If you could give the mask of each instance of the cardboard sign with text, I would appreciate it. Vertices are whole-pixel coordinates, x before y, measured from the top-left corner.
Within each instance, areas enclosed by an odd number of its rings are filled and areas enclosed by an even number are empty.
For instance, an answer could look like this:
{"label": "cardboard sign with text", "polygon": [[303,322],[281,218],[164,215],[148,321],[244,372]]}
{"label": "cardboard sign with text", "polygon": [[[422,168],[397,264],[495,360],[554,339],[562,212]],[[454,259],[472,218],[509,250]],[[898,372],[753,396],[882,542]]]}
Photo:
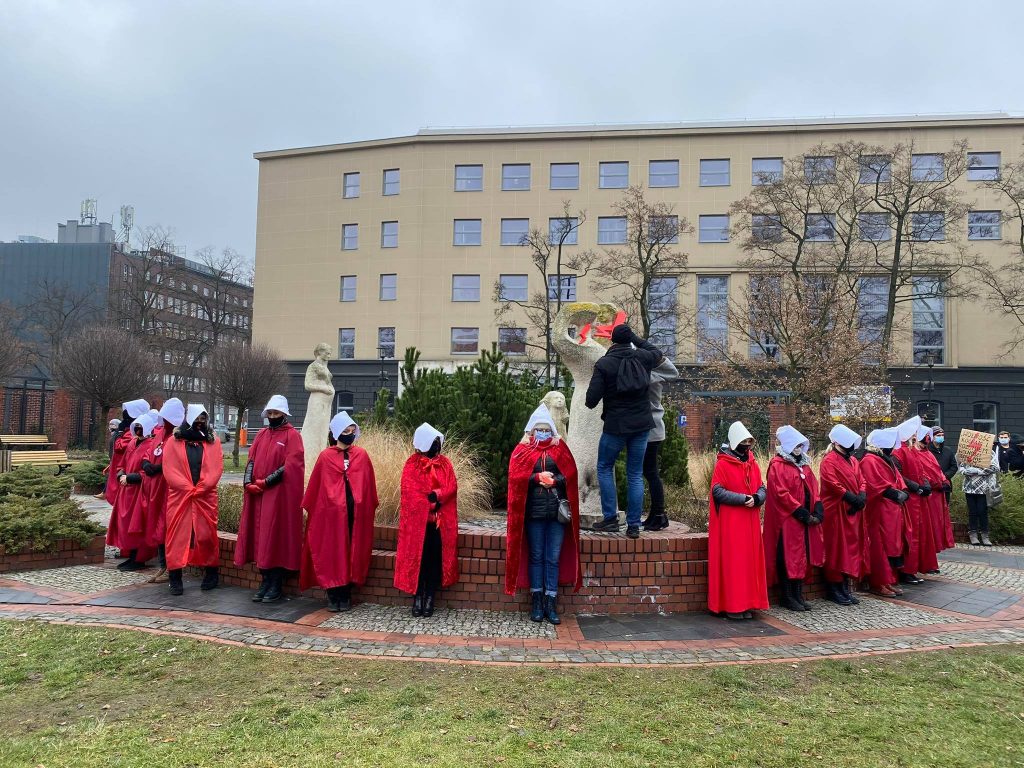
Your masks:
{"label": "cardboard sign with text", "polygon": [[995,434],[985,433],[967,429],[961,429],[956,455],[959,462],[978,468],[985,469],[990,468]]}

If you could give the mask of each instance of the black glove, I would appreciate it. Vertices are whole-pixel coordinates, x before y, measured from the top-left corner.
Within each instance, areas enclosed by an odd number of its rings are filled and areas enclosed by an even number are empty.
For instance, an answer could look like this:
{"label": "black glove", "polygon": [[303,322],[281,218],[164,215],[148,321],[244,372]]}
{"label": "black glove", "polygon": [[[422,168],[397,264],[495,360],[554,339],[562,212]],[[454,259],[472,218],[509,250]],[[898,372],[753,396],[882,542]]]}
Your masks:
{"label": "black glove", "polygon": [[141,473],[128,473],[125,475],[127,484],[141,484],[142,480],[142,476]]}
{"label": "black glove", "polygon": [[902,504],[906,503],[909,498],[910,494],[905,491],[898,491],[899,498],[898,499],[898,503]]}
{"label": "black glove", "polygon": [[863,509],[866,503],[866,498],[862,498],[860,494],[855,494],[850,491],[845,491],[843,495],[843,500],[848,506],[847,514],[853,514]]}
{"label": "black glove", "polygon": [[919,494],[921,490],[921,486],[915,482],[911,480],[905,478],[905,481],[908,491],[913,494]]}
{"label": "black glove", "polygon": [[766,495],[766,490],[763,486],[753,495],[754,503],[754,507],[757,508],[761,507],[765,503]]}
{"label": "black glove", "polygon": [[268,475],[264,480],[266,488],[269,488],[281,482],[283,478],[285,470],[283,465]]}
{"label": "black glove", "polygon": [[142,464],[142,469],[147,476],[151,477],[162,473],[162,465],[152,463],[145,459]]}
{"label": "black glove", "polygon": [[254,474],[254,460],[248,460],[243,476],[243,486],[253,483],[255,479]]}
{"label": "black glove", "polygon": [[805,507],[801,506],[794,510],[792,514],[797,520],[806,525],[810,524],[810,512]]}
{"label": "black glove", "polygon": [[814,505],[810,521],[814,525],[821,524],[823,521],[825,513],[822,502],[819,499]]}
{"label": "black glove", "polygon": [[952,489],[952,485],[949,483],[945,483],[943,486],[943,491],[946,493],[950,493]]}
{"label": "black glove", "polygon": [[932,494],[932,488],[930,482],[927,480],[925,480],[921,487],[921,495],[926,498]]}
{"label": "black glove", "polygon": [[887,499],[896,503],[901,504],[905,503],[909,496],[907,492],[890,487],[882,492],[882,496]]}

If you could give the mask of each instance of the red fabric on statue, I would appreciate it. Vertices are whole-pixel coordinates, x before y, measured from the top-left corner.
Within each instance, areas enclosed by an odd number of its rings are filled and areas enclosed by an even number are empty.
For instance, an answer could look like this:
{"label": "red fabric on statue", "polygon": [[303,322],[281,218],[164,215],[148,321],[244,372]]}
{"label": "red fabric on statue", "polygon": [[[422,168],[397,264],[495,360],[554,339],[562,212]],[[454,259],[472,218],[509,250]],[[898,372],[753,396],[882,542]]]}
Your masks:
{"label": "red fabric on statue", "polygon": [[[131,550],[137,550],[135,558],[137,562],[146,562],[156,554],[155,547],[149,546],[145,535],[148,506],[147,490],[143,473],[143,482],[138,484],[126,484],[122,486],[118,483],[120,489],[115,499],[107,531],[106,543],[119,549],[122,556],[127,556]],[[133,437],[128,448],[123,452],[124,460],[121,468],[125,474],[142,474],[141,467],[148,444],[152,442],[152,437],[139,442]]]}
{"label": "red fabric on statue", "polygon": [[543,449],[532,442],[517,445],[512,454],[509,464],[505,586],[505,593],[513,596],[518,589],[529,589],[528,565],[529,561],[527,538],[524,534],[526,498],[529,492],[529,480],[539,459],[545,455],[551,459],[565,479],[566,496],[572,509],[571,531],[563,539],[559,563],[559,585],[573,585],[573,591],[577,593],[582,585],[582,572],[579,554],[579,538],[580,534],[578,480],[577,470],[573,456],[564,441],[558,440]]}
{"label": "red fabric on statue", "polygon": [[245,492],[234,560],[235,565],[241,566],[254,561],[260,570],[279,568],[297,572],[300,568],[303,540],[302,500],[305,470],[303,445],[300,434],[291,424],[286,423],[276,428],[261,429],[249,450],[249,461],[253,463],[252,481],[262,480],[281,467],[285,468],[281,481],[259,493]]}
{"label": "red fabric on statue", "polygon": [[[759,508],[718,504],[709,496],[708,567],[708,606],[710,611],[737,613],[749,610],[769,608]],[[745,463],[729,454],[720,452],[712,475],[711,488],[720,485],[727,490],[753,496],[762,485],[760,469],[752,453]]]}
{"label": "red fabric on statue", "polygon": [[866,513],[869,543],[869,579],[873,588],[895,583],[897,579],[889,562],[888,557],[899,557],[903,551],[905,539],[908,534],[909,518],[905,506],[885,498],[881,494],[889,487],[905,491],[906,485],[900,473],[880,454],[869,450],[859,462],[868,495]]}
{"label": "red fabric on statue", "polygon": [[327,447],[318,457],[301,504],[308,514],[302,557],[300,583],[302,590],[317,586],[326,588],[365,583],[370,565],[373,545],[375,512],[379,504],[373,465],[366,451],[354,445],[348,449],[349,465],[347,472],[354,502],[352,530],[350,539],[345,481],[344,446]]}
{"label": "red fabric on statue", "polygon": [[820,463],[820,494],[825,510],[823,529],[825,541],[825,575],[827,580],[833,582],[841,581],[844,575],[859,579],[868,573],[868,542],[866,513],[864,509],[850,515],[849,506],[842,498],[846,491],[856,495],[866,492],[865,482],[857,459],[852,457],[846,458],[833,449],[825,454]]}
{"label": "red fabric on statue", "polygon": [[124,465],[128,449],[134,444],[135,438],[130,432],[124,432],[114,443],[108,467],[105,495],[107,502],[113,505],[121,487],[117,479],[117,473]]}
{"label": "red fabric on statue", "polygon": [[193,484],[186,451],[186,441],[175,437],[164,444],[163,474],[167,484],[166,525],[166,557],[168,570],[180,569],[186,566],[219,566],[219,542],[217,532],[218,504],[217,486],[223,473],[223,454],[220,440],[203,443],[203,457],[198,485]]}
{"label": "red fabric on statue", "polygon": [[428,516],[433,506],[427,497],[430,492],[435,491],[442,507],[437,513],[437,522],[442,544],[442,567],[441,586],[446,587],[456,583],[459,577],[457,550],[458,529],[457,508],[457,482],[452,464],[446,456],[439,455],[432,459],[421,453],[414,453],[405,463],[402,474],[399,527],[394,578],[394,587],[409,594],[416,594]]}
{"label": "red fabric on statue", "polygon": [[[921,549],[922,533],[925,527],[924,515],[927,499],[911,491],[906,506],[911,524],[910,535],[906,537],[906,542],[903,552],[904,562],[900,570],[905,573],[912,574],[924,569],[921,563]],[[925,482],[922,462],[919,451],[909,445],[905,445],[894,450],[893,455],[899,462],[904,479],[920,484]]]}
{"label": "red fabric on statue", "polygon": [[767,494],[765,506],[763,542],[768,586],[778,583],[777,562],[776,553],[780,535],[787,576],[792,579],[804,579],[810,574],[810,566],[821,566],[824,561],[824,538],[821,524],[806,525],[793,516],[793,511],[803,506],[810,514],[819,500],[818,482],[809,463],[799,467],[777,454],[770,461],[767,476]]}

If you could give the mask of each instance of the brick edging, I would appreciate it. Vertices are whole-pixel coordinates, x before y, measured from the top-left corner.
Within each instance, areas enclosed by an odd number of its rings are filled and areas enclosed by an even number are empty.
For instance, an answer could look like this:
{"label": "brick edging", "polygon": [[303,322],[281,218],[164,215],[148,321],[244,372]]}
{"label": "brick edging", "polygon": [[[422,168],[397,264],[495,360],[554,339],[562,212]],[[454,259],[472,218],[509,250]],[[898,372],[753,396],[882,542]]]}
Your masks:
{"label": "brick edging", "polygon": [[75,540],[64,539],[54,542],[50,550],[42,551],[33,551],[26,547],[14,553],[9,553],[0,545],[0,573],[68,567],[68,566],[100,563],[104,562],[105,536],[101,534],[96,536],[84,547]]}

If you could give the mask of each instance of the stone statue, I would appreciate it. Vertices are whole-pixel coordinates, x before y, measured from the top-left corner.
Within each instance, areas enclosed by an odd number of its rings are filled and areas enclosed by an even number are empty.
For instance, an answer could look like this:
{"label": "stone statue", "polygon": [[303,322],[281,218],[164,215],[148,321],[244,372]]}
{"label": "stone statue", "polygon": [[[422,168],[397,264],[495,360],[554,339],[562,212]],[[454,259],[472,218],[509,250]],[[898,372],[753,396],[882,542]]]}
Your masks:
{"label": "stone statue", "polygon": [[541,403],[547,407],[555,423],[552,425],[561,436],[565,438],[568,445],[568,433],[569,415],[566,403],[565,397],[561,392],[555,391],[550,391],[542,398]]}
{"label": "stone statue", "polygon": [[568,422],[567,441],[577,464],[579,484],[581,527],[587,528],[602,519],[600,496],[596,468],[599,441],[604,428],[601,416],[603,405],[589,410],[585,404],[586,392],[592,376],[595,362],[604,356],[611,338],[596,338],[592,331],[580,342],[578,329],[574,337],[569,335],[569,328],[580,329],[587,325],[609,325],[614,321],[619,310],[615,305],[577,302],[564,305],[554,318],[552,330],[553,346],[572,375],[574,386]]}
{"label": "stone statue", "polygon": [[333,377],[328,367],[332,349],[328,343],[319,343],[314,350],[314,359],[307,368],[304,383],[305,390],[310,393],[301,432],[305,459],[305,474],[307,481],[320,454],[328,445],[329,424],[332,417],[335,391],[332,381]]}

